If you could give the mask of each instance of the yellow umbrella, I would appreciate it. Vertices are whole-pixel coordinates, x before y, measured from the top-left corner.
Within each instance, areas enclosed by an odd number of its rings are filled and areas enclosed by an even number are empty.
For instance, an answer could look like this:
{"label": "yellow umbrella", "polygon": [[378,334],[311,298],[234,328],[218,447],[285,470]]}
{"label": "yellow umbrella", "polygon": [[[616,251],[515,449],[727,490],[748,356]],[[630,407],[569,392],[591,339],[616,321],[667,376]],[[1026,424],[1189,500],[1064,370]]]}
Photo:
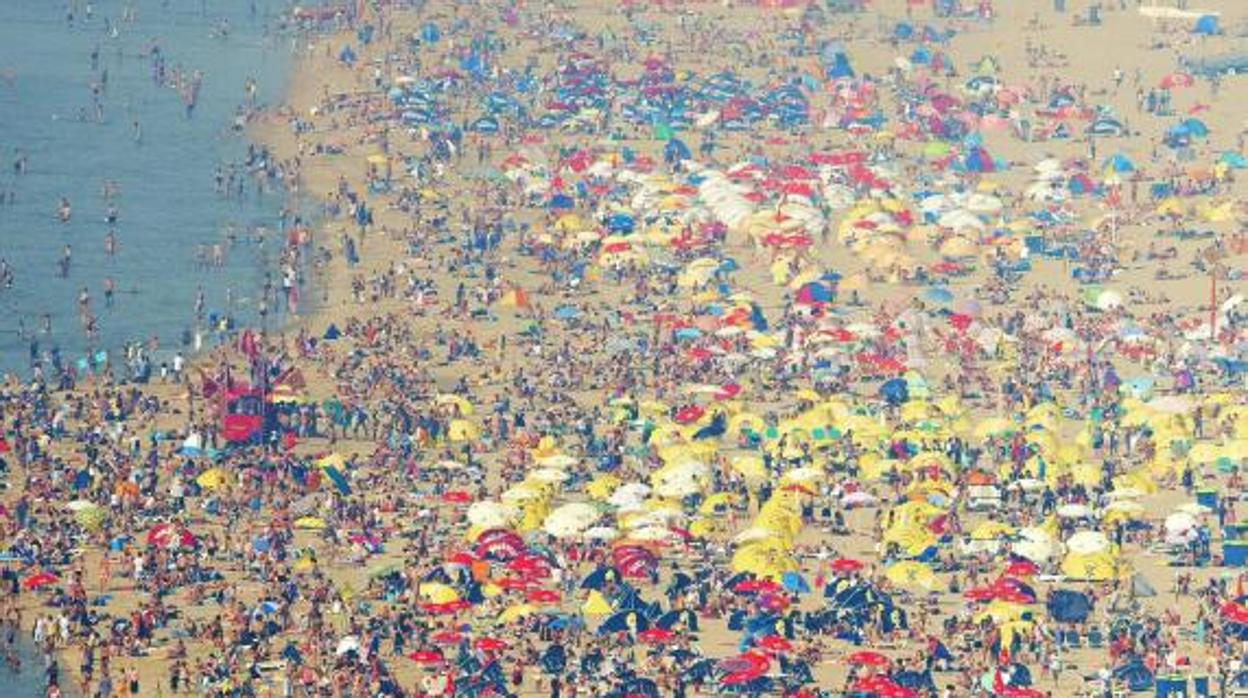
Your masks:
{"label": "yellow umbrella", "polygon": [[214,467],[204,471],[196,478],[196,482],[203,488],[209,490],[214,490],[226,484],[229,480],[229,476],[223,469]]}
{"label": "yellow umbrella", "polygon": [[974,429],[973,433],[976,438],[980,440],[985,440],[990,437],[1012,433],[1018,430],[1016,426],[1011,420],[999,417],[991,417],[979,423]]}
{"label": "yellow umbrella", "polygon": [[1014,535],[1016,531],[1012,526],[999,522],[989,521],[985,521],[976,527],[971,534],[971,538],[974,540],[986,541]]}
{"label": "yellow umbrella", "polygon": [[911,589],[919,587],[930,591],[939,585],[939,581],[932,569],[925,564],[913,561],[901,561],[890,565],[885,571],[885,577],[894,584],[902,588]]}
{"label": "yellow umbrella", "polygon": [[605,474],[596,478],[587,485],[585,489],[586,493],[592,498],[599,501],[608,499],[615,490],[623,483],[619,478],[611,474]]}
{"label": "yellow umbrella", "polygon": [[321,468],[333,467],[341,470],[346,467],[345,457],[338,453],[333,453],[320,458],[314,463]]}
{"label": "yellow umbrella", "polygon": [[531,604],[525,603],[520,603],[507,608],[497,617],[497,622],[505,624],[512,623],[527,617],[537,611],[537,608]]}
{"label": "yellow umbrella", "polygon": [[479,438],[479,431],[475,426],[466,420],[462,419],[453,419],[448,428],[448,436],[451,441],[460,442],[475,440]]}
{"label": "yellow umbrella", "polygon": [[581,608],[582,614],[588,617],[594,617],[610,615],[614,610],[601,593],[595,590],[589,592],[587,599]]}
{"label": "yellow umbrella", "polygon": [[445,584],[433,582],[434,583],[423,583],[419,585],[418,591],[421,596],[432,603],[439,604],[454,603],[460,599],[458,592],[453,588]]}
{"label": "yellow umbrella", "polygon": [[468,400],[461,396],[453,394],[440,394],[435,397],[435,402],[440,405],[453,405],[457,407],[461,415],[465,416],[469,416],[475,413],[475,408]]}
{"label": "yellow umbrella", "polygon": [[309,516],[305,516],[295,520],[292,525],[297,529],[310,530],[321,530],[327,527],[326,522],[321,518]]}
{"label": "yellow umbrella", "polygon": [[796,571],[799,567],[796,561],[782,544],[772,539],[768,539],[744,545],[735,552],[732,559],[732,569],[736,572],[749,572],[759,577],[778,578],[788,571]]}
{"label": "yellow umbrella", "polygon": [[702,503],[699,507],[699,513],[704,514],[714,514],[718,508],[731,506],[737,503],[738,499],[737,494],[726,492],[710,494]]}
{"label": "yellow umbrella", "polygon": [[1034,610],[1026,605],[998,600],[993,600],[979,613],[974,616],[974,622],[979,623],[989,617],[996,625],[1022,620],[1025,614]]}
{"label": "yellow umbrella", "polygon": [[885,532],[882,539],[885,544],[893,544],[899,547],[904,555],[911,556],[916,556],[920,555],[929,548],[936,545],[938,541],[935,535],[920,526],[914,525],[893,526]]}

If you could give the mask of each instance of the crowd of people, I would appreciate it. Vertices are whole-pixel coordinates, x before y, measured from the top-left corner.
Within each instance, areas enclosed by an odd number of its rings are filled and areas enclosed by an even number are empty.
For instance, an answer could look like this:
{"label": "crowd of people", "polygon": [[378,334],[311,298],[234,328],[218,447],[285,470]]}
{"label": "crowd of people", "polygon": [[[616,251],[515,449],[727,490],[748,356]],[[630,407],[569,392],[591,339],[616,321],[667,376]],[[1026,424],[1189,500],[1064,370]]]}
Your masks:
{"label": "crowd of people", "polygon": [[[300,254],[314,259],[319,309],[289,328],[226,328],[227,342],[140,383],[116,366],[62,381],[56,365],[0,388],[5,655],[28,632],[43,652],[49,695],[384,696],[1067,696],[1175,686],[1214,696],[1248,683],[1243,654],[1248,622],[1238,508],[1248,456],[1243,232],[1235,106],[1179,67],[1049,81],[1031,79],[1067,18],[980,2],[804,3],[773,0],[745,5],[363,2],[293,15],[309,39],[286,106],[257,120],[258,148],[243,168],[323,199],[321,221],[292,221],[279,275],[288,308],[298,307]],[[1189,32],[1150,24],[1122,9],[1084,32]],[[984,50],[993,32],[1029,33],[1017,66]],[[1122,120],[1117,85],[1167,96]],[[219,172],[218,189],[245,175]]]}

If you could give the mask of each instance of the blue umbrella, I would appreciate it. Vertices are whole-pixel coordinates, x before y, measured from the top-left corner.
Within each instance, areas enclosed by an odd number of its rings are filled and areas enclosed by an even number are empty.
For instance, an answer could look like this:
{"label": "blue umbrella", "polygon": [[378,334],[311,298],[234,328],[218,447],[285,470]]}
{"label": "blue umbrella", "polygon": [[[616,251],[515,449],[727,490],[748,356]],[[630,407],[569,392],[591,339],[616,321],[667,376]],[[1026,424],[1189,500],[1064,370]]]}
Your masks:
{"label": "blue umbrella", "polygon": [[691,339],[695,339],[701,336],[702,333],[699,329],[691,327],[685,327],[677,330],[674,334],[675,338],[680,340]]}
{"label": "blue umbrella", "polygon": [[808,582],[797,572],[791,571],[783,573],[782,580],[782,584],[786,590],[795,593],[808,593],[812,590]]}
{"label": "blue umbrella", "polygon": [[939,304],[945,304],[952,303],[954,299],[952,292],[948,288],[942,287],[930,287],[924,291],[923,298],[929,302]]}
{"label": "blue umbrella", "polygon": [[882,398],[890,404],[897,405],[905,402],[908,398],[908,385],[904,379],[900,378],[894,378],[884,383],[881,387],[879,393]]}

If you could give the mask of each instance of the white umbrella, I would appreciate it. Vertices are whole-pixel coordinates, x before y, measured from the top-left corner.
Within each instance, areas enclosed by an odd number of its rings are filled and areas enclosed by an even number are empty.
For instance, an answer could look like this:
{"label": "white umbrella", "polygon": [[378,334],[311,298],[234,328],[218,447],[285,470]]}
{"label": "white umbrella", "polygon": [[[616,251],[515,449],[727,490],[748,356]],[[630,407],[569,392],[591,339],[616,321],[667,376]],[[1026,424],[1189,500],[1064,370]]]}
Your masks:
{"label": "white umbrella", "polygon": [[869,493],[864,491],[856,491],[843,496],[840,501],[843,505],[852,506],[864,506],[873,504],[877,501],[875,497]]}
{"label": "white umbrella", "polygon": [[1090,517],[1092,512],[1089,507],[1083,504],[1066,504],[1058,507],[1056,512],[1058,517],[1065,518],[1081,518]]}
{"label": "white umbrella", "polygon": [[600,516],[598,509],[591,504],[580,502],[573,502],[562,505],[547,516],[543,524],[543,531],[559,539],[564,539],[578,536],[593,525]]}
{"label": "white umbrella", "polygon": [[560,484],[567,481],[570,476],[566,471],[551,467],[546,468],[540,468],[531,472],[528,476],[528,478],[540,483],[553,484]]}
{"label": "white umbrella", "polygon": [[588,529],[583,532],[581,537],[586,540],[598,540],[607,541],[616,539],[619,535],[619,531],[613,527],[603,526],[596,526]]}
{"label": "white umbrella", "polygon": [[606,501],[610,504],[624,510],[638,508],[651,492],[651,487],[643,483],[627,483],[617,488]]}
{"label": "white umbrella", "polygon": [[1089,555],[1101,552],[1109,548],[1110,542],[1104,534],[1098,531],[1079,531],[1071,536],[1066,542],[1066,547],[1072,552],[1081,555]]}
{"label": "white umbrella", "polygon": [[484,529],[495,528],[507,528],[520,518],[521,512],[518,508],[510,504],[488,500],[475,502],[470,505],[466,513],[466,517],[471,525]]}

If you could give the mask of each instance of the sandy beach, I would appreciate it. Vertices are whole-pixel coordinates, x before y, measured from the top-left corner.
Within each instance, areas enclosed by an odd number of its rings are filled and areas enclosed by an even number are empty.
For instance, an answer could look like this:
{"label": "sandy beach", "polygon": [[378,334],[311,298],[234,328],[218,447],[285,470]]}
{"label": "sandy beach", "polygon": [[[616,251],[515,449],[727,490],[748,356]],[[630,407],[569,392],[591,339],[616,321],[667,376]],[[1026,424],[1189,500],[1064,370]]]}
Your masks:
{"label": "sandy beach", "polygon": [[[247,134],[286,166],[290,200],[319,209],[316,224],[290,232],[274,302],[294,317],[280,332],[247,327],[194,359],[181,380],[137,385],[92,375],[66,391],[13,378],[0,396],[5,466],[6,620],[52,641],[65,686],[142,695],[517,696],[1106,696],[1171,680],[1226,696],[1240,680],[1248,621],[1235,519],[1248,455],[1243,184],[1245,111],[1235,98],[1243,76],[1204,77],[1186,58],[1233,55],[1248,9],[1230,0],[1205,0],[1194,18],[1150,19],[1133,2],[1103,4],[1093,24],[1083,3],[963,2],[964,11],[937,17],[936,3],[875,0],[865,11],[837,13],[843,3],[447,4],[363,3],[337,14],[308,11],[285,101],[250,118]],[[1211,12],[1220,34],[1193,30]]]}

